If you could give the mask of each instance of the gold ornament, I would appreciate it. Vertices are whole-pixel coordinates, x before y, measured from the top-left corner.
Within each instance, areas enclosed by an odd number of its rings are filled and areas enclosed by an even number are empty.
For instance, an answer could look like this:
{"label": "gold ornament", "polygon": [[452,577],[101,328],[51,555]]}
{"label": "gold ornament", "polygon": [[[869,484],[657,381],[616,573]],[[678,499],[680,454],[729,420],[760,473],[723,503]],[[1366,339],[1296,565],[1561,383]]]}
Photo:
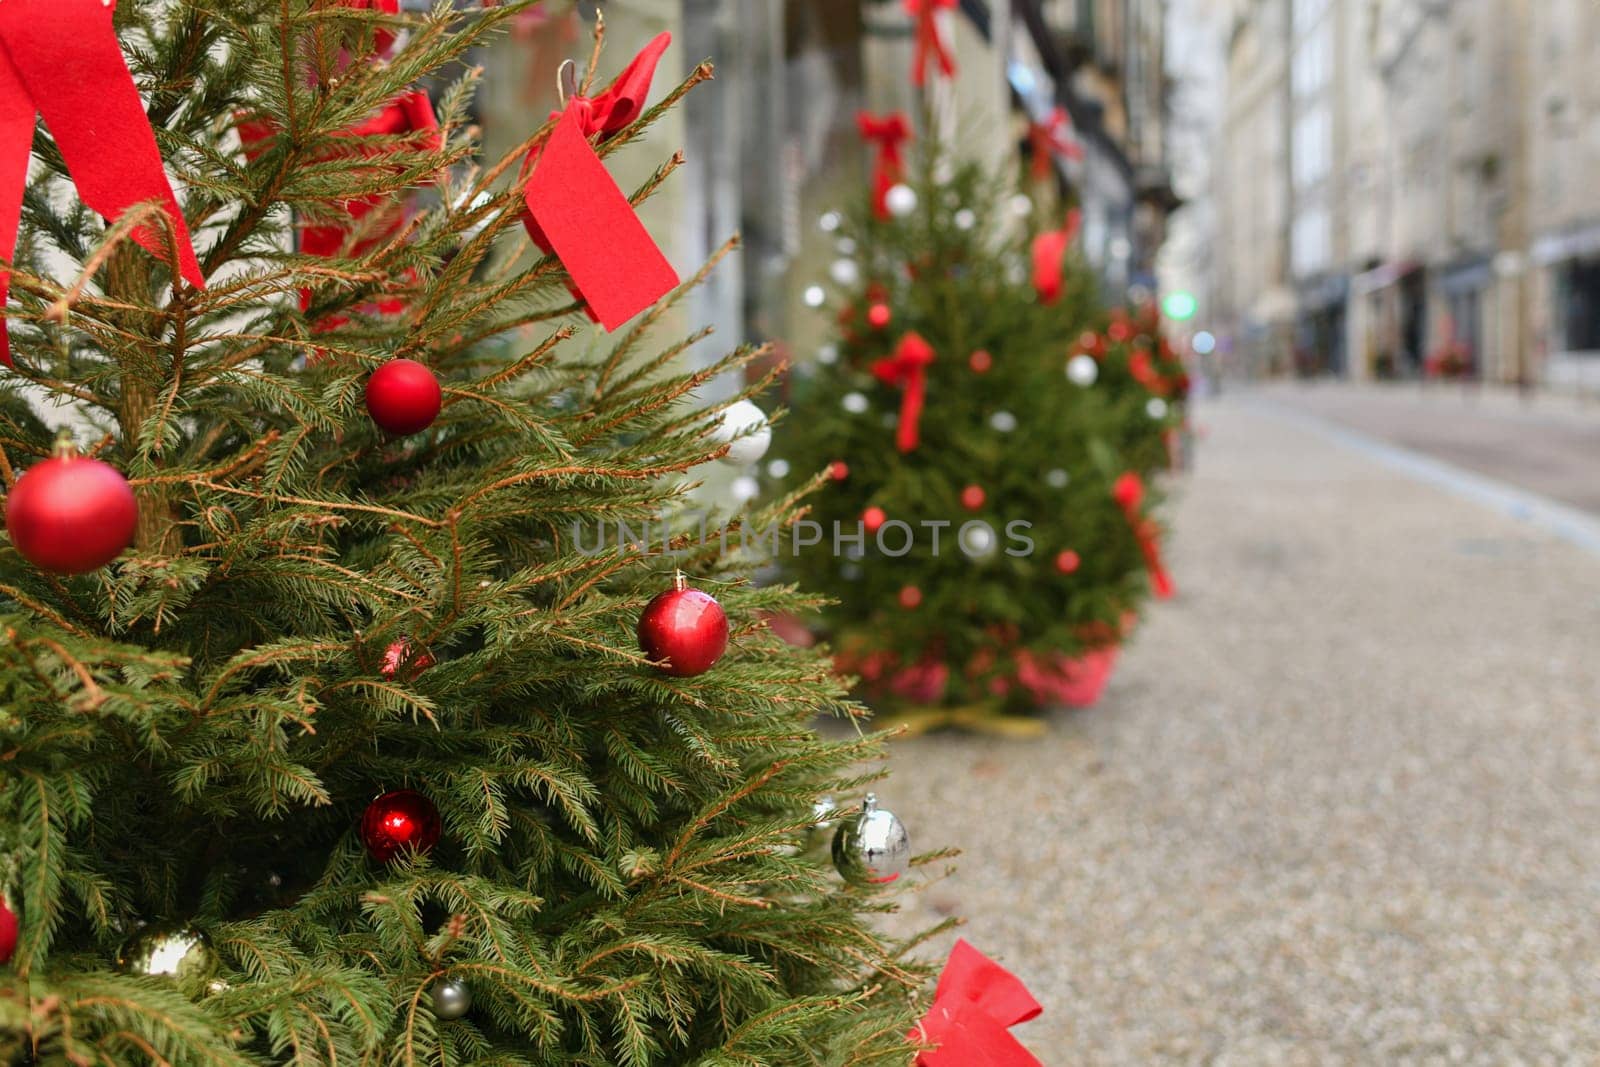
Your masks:
{"label": "gold ornament", "polygon": [[211,991],[211,981],[217,969],[217,958],[208,938],[196,929],[181,925],[151,925],[141,929],[125,944],[118,957],[117,968],[124,973],[143,976],[160,976],[174,978],[185,993],[192,996]]}

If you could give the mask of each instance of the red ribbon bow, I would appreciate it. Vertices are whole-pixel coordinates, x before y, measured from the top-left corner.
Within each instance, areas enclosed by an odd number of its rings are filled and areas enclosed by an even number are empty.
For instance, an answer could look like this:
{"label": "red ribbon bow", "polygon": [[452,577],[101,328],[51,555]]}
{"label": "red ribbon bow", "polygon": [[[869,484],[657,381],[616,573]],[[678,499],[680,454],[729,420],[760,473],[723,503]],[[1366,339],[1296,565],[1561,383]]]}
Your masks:
{"label": "red ribbon bow", "polygon": [[1029,128],[1032,162],[1032,173],[1035,180],[1044,180],[1049,176],[1051,160],[1056,156],[1077,160],[1082,159],[1084,154],[1082,146],[1071,133],[1071,119],[1063,106],[1056,106],[1044,122],[1030,122]]}
{"label": "red ribbon bow", "polygon": [[1041,301],[1048,306],[1060,298],[1063,290],[1064,263],[1067,249],[1075,238],[1080,227],[1082,218],[1080,209],[1074,207],[1068,213],[1062,229],[1041,233],[1034,240],[1031,247],[1031,255],[1033,267],[1033,283]]}
{"label": "red ribbon bow", "polygon": [[583,301],[590,317],[611,331],[656,301],[678,284],[677,276],[589,144],[592,137],[603,142],[623,130],[641,116],[654,72],[672,37],[663,31],[636,55],[608,89],[592,98],[575,95],[553,117],[559,120],[552,134],[531,149],[522,169],[525,177],[523,222],[531,239],[547,255],[556,254],[568,271],[574,296]]}
{"label": "red ribbon bow", "polygon": [[873,173],[873,205],[875,216],[886,220],[890,215],[887,204],[887,190],[904,179],[904,161],[901,147],[911,136],[910,122],[901,111],[878,116],[862,111],[857,114],[857,126],[862,139],[877,149]]}
{"label": "red ribbon bow", "polygon": [[917,1053],[917,1067],[1042,1067],[1041,1062],[1008,1032],[1008,1028],[1039,1016],[1043,1009],[1020,980],[962,939],[957,941],[938,982],[932,1007],[910,1036],[920,1043],[935,1043],[938,1048]]}
{"label": "red ribbon bow", "polygon": [[1174,593],[1174,586],[1164,567],[1159,550],[1159,530],[1153,521],[1140,514],[1140,507],[1145,491],[1141,478],[1135,472],[1125,472],[1116,479],[1112,489],[1112,496],[1123,512],[1138,542],[1151,578],[1153,591],[1159,599],[1169,599]]}
{"label": "red ribbon bow", "polygon": [[913,85],[920,88],[926,84],[927,68],[930,59],[936,59],[940,73],[947,78],[955,76],[956,68],[953,57],[939,32],[936,20],[936,12],[941,9],[955,9],[959,0],[903,0],[904,8],[916,21],[912,76]]}
{"label": "red ribbon bow", "polygon": [[896,443],[898,450],[903,453],[916,449],[920,443],[920,419],[925,400],[926,382],[926,368],[935,358],[934,349],[918,334],[910,331],[900,340],[893,356],[878,360],[871,366],[872,373],[885,384],[905,389],[897,428]]}
{"label": "red ribbon bow", "polygon": [[[178,273],[197,289],[205,287],[182,211],[173,193],[138,90],[122,56],[113,24],[113,4],[103,0],[3,0],[0,4],[0,254],[9,261],[15,247],[36,119],[42,113],[84,202],[113,222],[135,204],[159,200],[172,224]],[[170,255],[166,236],[157,229],[142,225],[131,233],[134,240],[160,258]],[[8,341],[0,329],[0,362],[11,365]],[[0,307],[9,288],[10,271],[0,271]]]}

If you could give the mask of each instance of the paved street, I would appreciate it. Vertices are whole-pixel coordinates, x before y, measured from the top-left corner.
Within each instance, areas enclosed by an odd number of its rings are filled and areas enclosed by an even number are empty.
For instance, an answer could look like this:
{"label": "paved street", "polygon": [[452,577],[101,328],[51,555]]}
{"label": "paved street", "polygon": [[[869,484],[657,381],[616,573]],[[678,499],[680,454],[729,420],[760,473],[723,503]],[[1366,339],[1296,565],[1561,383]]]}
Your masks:
{"label": "paved street", "polygon": [[[1197,412],[1205,434],[1195,471],[1178,484],[1172,550],[1180,598],[1154,607],[1099,708],[1055,715],[1048,740],[1035,744],[943,734],[897,744],[884,801],[905,817],[919,843],[964,848],[953,874],[929,878],[900,921],[910,930],[948,912],[969,917],[964,935],[1023,976],[1047,1010],[1016,1033],[1048,1064],[1587,1064],[1600,1059],[1600,558],[1532,523],[1441,491],[1284,413],[1281,397],[1230,396]],[[1357,422],[1360,402],[1333,397],[1321,411]],[[1432,433],[1434,415],[1414,415],[1397,434]]]}

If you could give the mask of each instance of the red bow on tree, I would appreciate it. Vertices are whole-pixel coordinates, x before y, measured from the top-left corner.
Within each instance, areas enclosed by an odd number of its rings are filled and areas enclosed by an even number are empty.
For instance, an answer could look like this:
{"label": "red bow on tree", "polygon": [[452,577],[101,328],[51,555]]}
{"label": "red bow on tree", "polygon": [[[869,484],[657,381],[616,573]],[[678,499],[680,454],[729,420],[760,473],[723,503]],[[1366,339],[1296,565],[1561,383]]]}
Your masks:
{"label": "red bow on tree", "polygon": [[1084,154],[1082,146],[1072,134],[1070,117],[1064,107],[1056,106],[1044,123],[1030,121],[1029,130],[1032,161],[1032,173],[1035,180],[1043,180],[1049,177],[1051,160],[1056,156],[1077,160],[1082,159]]}
{"label": "red bow on tree", "polygon": [[887,190],[904,179],[904,161],[901,146],[910,138],[911,130],[907,117],[900,111],[877,117],[862,110],[856,117],[861,138],[878,149],[873,172],[873,205],[875,216],[886,220],[890,214],[887,204]]}
{"label": "red bow on tree", "polygon": [[1062,295],[1063,285],[1064,263],[1067,249],[1075,238],[1080,227],[1082,218],[1080,209],[1074,208],[1067,213],[1066,221],[1061,229],[1040,233],[1032,242],[1031,253],[1033,269],[1033,283],[1041,301],[1046,305],[1053,304]]}
{"label": "red bow on tree", "polygon": [[[177,273],[197,288],[204,288],[204,277],[193,250],[185,220],[165,174],[162,159],[137,88],[123,58],[113,24],[114,5],[107,0],[5,0],[0,3],[0,255],[9,261],[15,247],[36,119],[42,114],[84,203],[113,221],[137,203],[159,201],[172,225],[171,241],[158,227],[140,226],[131,233],[134,240],[160,258],[175,257]],[[8,341],[0,329],[0,362],[11,365]],[[0,307],[9,288],[10,271],[0,271]]]}
{"label": "red bow on tree", "polygon": [[925,400],[926,382],[926,367],[934,360],[934,349],[918,334],[910,331],[900,340],[893,356],[876,361],[871,368],[873,374],[885,384],[905,389],[897,427],[896,444],[900,452],[910,452],[920,445],[920,419]]}
{"label": "red bow on tree", "polygon": [[953,77],[956,71],[953,57],[939,32],[936,20],[937,11],[941,9],[955,9],[959,0],[903,0],[905,10],[915,19],[915,38],[912,71],[912,83],[919,89],[926,84],[927,68],[930,59],[936,60],[940,72],[945,78]]}
{"label": "red bow on tree", "polygon": [[656,301],[679,283],[675,273],[592,148],[590,139],[607,140],[641,116],[654,72],[672,37],[663,31],[633,59],[608,89],[593,98],[573,95],[562,110],[551,115],[559,121],[550,135],[532,148],[522,168],[525,177],[523,222],[531,239],[547,255],[556,254],[569,273],[573,295],[584,302],[590,317],[611,331]]}
{"label": "red bow on tree", "polygon": [[1159,599],[1169,599],[1174,593],[1174,586],[1164,567],[1159,550],[1159,531],[1154,522],[1140,513],[1144,492],[1144,485],[1137,473],[1125,472],[1116,479],[1112,489],[1112,496],[1121,509],[1138,542],[1151,578],[1153,591]]}
{"label": "red bow on tree", "polygon": [[937,984],[933,1006],[909,1037],[921,1043],[937,1044],[938,1048],[918,1053],[917,1067],[1042,1067],[1041,1063],[1007,1031],[1009,1027],[1037,1017],[1043,1009],[1019,979],[961,939],[957,941]]}

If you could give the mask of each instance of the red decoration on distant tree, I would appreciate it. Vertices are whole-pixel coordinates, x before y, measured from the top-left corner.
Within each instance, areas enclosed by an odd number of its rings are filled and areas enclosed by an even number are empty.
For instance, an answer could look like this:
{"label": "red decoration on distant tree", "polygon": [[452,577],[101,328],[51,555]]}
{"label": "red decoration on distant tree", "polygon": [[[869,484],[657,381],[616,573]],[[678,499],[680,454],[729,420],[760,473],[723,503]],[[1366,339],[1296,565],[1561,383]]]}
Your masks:
{"label": "red decoration on distant tree", "polygon": [[872,327],[878,329],[884,329],[889,325],[892,319],[891,309],[885,303],[874,303],[868,307],[867,320]]}
{"label": "red decoration on distant tree", "polygon": [[836,481],[843,481],[847,479],[849,475],[849,467],[843,460],[837,460],[832,462],[829,466],[829,474],[832,479]]}
{"label": "red decoration on distant tree", "polygon": [[1052,304],[1062,296],[1065,255],[1081,224],[1081,210],[1074,208],[1068,212],[1066,221],[1060,229],[1041,233],[1033,241],[1031,251],[1033,270],[1033,283],[1041,301],[1047,305]]}
{"label": "red decoration on distant tree", "polygon": [[902,146],[911,136],[910,122],[902,112],[893,112],[878,117],[862,110],[857,116],[857,126],[862,139],[877,150],[874,162],[872,181],[874,214],[880,219],[888,219],[891,215],[887,202],[888,189],[904,180],[905,173]]}
{"label": "red decoration on distant tree", "polygon": [[1029,122],[1029,133],[1032,175],[1035,180],[1045,180],[1050,176],[1052,159],[1057,156],[1080,161],[1084,155],[1082,144],[1072,135],[1070,117],[1064,107],[1057,105],[1044,122]]}
{"label": "red decoration on distant tree", "polygon": [[641,649],[666,674],[682,677],[696,676],[708,670],[718,661],[725,650],[729,636],[729,625],[724,611],[713,597],[701,591],[687,588],[681,573],[675,580],[675,587],[656,596],[646,607],[639,620],[637,634]]}
{"label": "red decoration on distant tree", "polygon": [[960,497],[962,506],[969,511],[975,511],[983,507],[986,501],[986,494],[982,487],[974,484],[963,487]]}
{"label": "red decoration on distant tree", "polygon": [[902,588],[898,595],[898,600],[901,607],[907,610],[913,610],[921,605],[923,597],[922,592],[917,586],[907,585]]}
{"label": "red decoration on distant tree", "polygon": [[[171,241],[163,226],[148,223],[133,230],[132,239],[162,260],[176,251],[176,272],[198,289],[206,284],[180,207],[171,189],[142,99],[123,58],[113,22],[114,4],[109,0],[5,0],[0,5],[0,259],[10,260],[14,252],[37,119],[41,114],[85,205],[114,222],[133,206],[150,201],[159,202],[172,228]],[[12,365],[7,337],[0,328],[0,364]],[[10,273],[0,269],[0,309],[8,292]]]}
{"label": "red decoration on distant tree", "polygon": [[591,146],[590,139],[605,141],[635,122],[642,113],[654,72],[672,37],[664,31],[639,52],[607,90],[592,98],[574,95],[554,117],[559,120],[553,131],[531,149],[524,162],[524,225],[535,244],[547,255],[556,254],[569,274],[573,294],[584,302],[589,316],[609,331],[616,329],[678,285],[678,277]]}
{"label": "red decoration on distant tree", "polygon": [[876,534],[887,520],[887,515],[881,507],[871,505],[862,512],[862,521],[865,531],[869,534]]}
{"label": "red decoration on distant tree", "polygon": [[1159,550],[1159,530],[1153,521],[1141,514],[1140,509],[1144,495],[1144,484],[1137,473],[1125,472],[1117,478],[1112,489],[1112,496],[1123,512],[1135,536],[1145,560],[1151,579],[1153,592],[1159,599],[1169,599],[1176,589],[1165,569]]}
{"label": "red decoration on distant tree", "polygon": [[962,939],[958,940],[937,983],[932,1007],[909,1037],[918,1043],[938,1046],[934,1049],[917,1053],[916,1067],[1042,1067],[1041,1063],[1007,1031],[1010,1027],[1037,1017],[1043,1009],[1021,981]]}
{"label": "red decoration on distant tree", "polygon": [[418,433],[428,428],[438,416],[442,406],[442,389],[434,373],[425,365],[409,359],[399,358],[383,364],[369,378],[365,393],[366,406],[375,423],[387,432],[402,436]]}
{"label": "red decoration on distant tree", "polygon": [[974,351],[969,357],[969,366],[972,371],[979,374],[987,373],[992,368],[993,360],[991,354],[986,350],[980,349]]}
{"label": "red decoration on distant tree", "polygon": [[1134,333],[1133,328],[1125,317],[1114,317],[1106,332],[1107,337],[1113,342],[1122,343],[1131,339]]}
{"label": "red decoration on distant tree", "polygon": [[1086,330],[1081,334],[1077,344],[1079,348],[1083,353],[1098,359],[1104,354],[1105,348],[1104,337],[1092,330]]}
{"label": "red decoration on distant tree", "polygon": [[5,524],[13,545],[24,558],[43,570],[61,574],[83,574],[110,563],[133,542],[139,513],[133,490],[120,472],[100,460],[78,455],[69,449],[35,464],[20,476],[5,500]]}
{"label": "red decoration on distant tree", "polygon": [[430,799],[415,790],[402,789],[384,793],[372,801],[365,810],[360,829],[361,838],[369,854],[378,862],[388,862],[404,852],[427,853],[438,843],[442,828],[438,809]]}
{"label": "red decoration on distant tree", "polygon": [[0,966],[8,963],[13,956],[19,937],[19,920],[4,898],[0,896]]}
{"label": "red decoration on distant tree", "polygon": [[938,10],[953,10],[957,5],[959,0],[903,0],[905,10],[915,19],[915,39],[912,72],[912,84],[920,89],[926,84],[928,63],[935,59],[940,73],[945,78],[953,77],[956,71],[954,59],[939,31],[936,18]]}
{"label": "red decoration on distant tree", "polygon": [[882,383],[904,389],[901,410],[897,426],[896,445],[900,452],[905,453],[916,449],[920,443],[920,417],[925,403],[926,383],[926,369],[935,357],[934,349],[918,334],[911,331],[901,338],[893,356],[876,361],[872,366],[872,372]]}
{"label": "red decoration on distant tree", "polygon": [[1059,552],[1055,558],[1055,567],[1062,575],[1069,575],[1076,572],[1080,568],[1081,560],[1079,554],[1075,551],[1069,549]]}

